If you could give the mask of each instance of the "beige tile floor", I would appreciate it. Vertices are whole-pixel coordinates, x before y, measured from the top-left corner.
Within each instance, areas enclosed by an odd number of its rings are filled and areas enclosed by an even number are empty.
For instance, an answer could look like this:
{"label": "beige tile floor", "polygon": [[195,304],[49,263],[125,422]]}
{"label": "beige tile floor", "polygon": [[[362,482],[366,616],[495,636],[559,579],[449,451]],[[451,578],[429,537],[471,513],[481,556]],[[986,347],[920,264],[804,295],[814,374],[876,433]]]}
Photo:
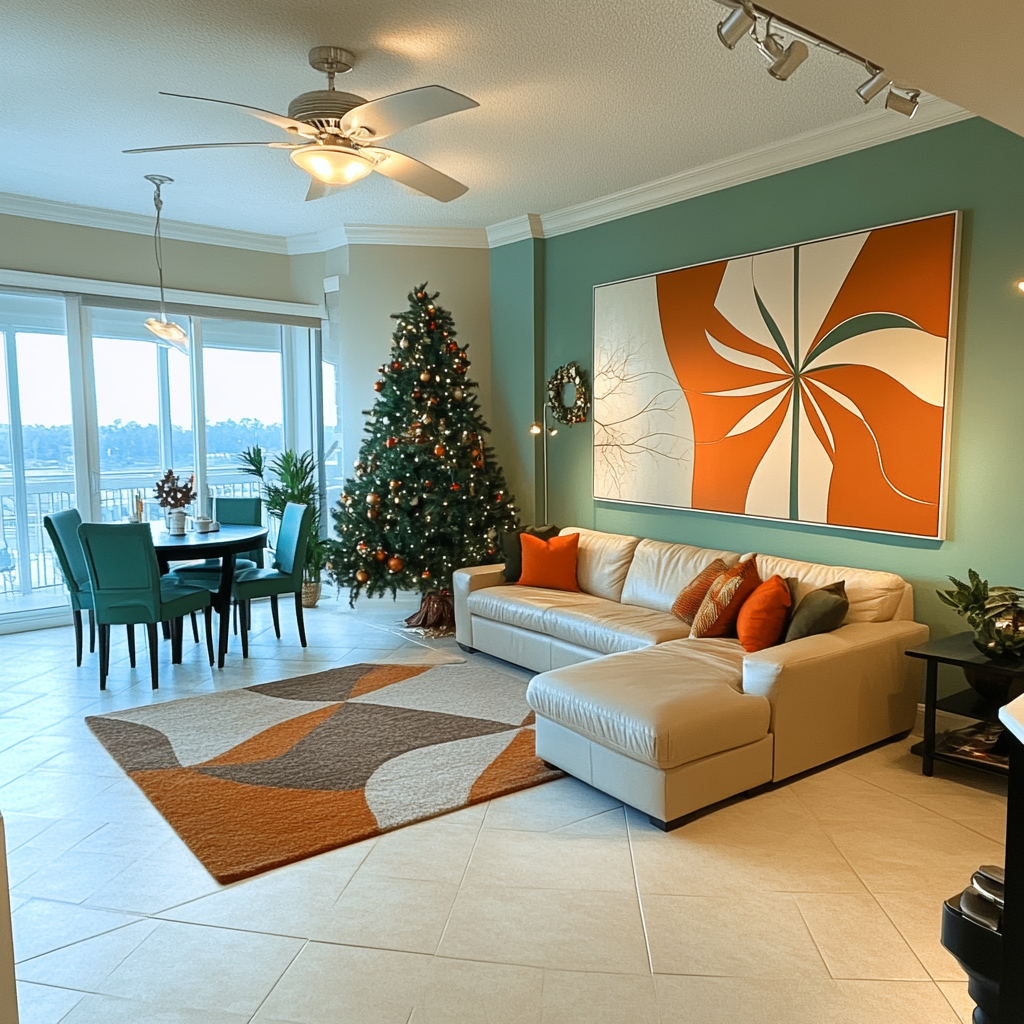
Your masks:
{"label": "beige tile floor", "polygon": [[22,1024],[244,1024],[372,1024],[591,1022],[869,1024],[896,1019],[912,1024],[968,1022],[971,1008],[962,973],[938,943],[940,906],[982,862],[1001,862],[1006,795],[996,780],[941,765],[925,780],[907,742],[884,747],[756,797],[726,805],[667,836],[620,803],[569,777],[224,887],[217,885],[83,726],[88,714],[292,676],[330,666],[383,657],[425,642],[397,632],[396,622],[409,609],[386,601],[362,605],[355,614],[328,596],[307,618],[310,647],[299,648],[290,611],[283,610],[283,641],[273,639],[267,608],[258,608],[250,660],[243,664],[234,638],[227,668],[211,672],[200,648],[186,643],[185,664],[171,668],[168,645],[162,645],[162,688],[153,694],[145,665],[132,673],[122,637],[116,638],[108,693],[98,693],[94,657],[76,671],[69,628],[0,637],[0,806],[6,819]]}

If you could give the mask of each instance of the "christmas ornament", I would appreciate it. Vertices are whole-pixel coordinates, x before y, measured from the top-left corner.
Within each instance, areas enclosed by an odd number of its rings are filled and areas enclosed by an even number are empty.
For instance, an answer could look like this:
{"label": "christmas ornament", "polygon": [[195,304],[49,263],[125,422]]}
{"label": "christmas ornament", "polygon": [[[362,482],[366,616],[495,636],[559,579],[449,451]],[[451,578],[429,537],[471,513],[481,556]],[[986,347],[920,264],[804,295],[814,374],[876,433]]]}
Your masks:
{"label": "christmas ornament", "polygon": [[425,569],[421,574],[421,579],[431,579],[431,574],[429,570]]}
{"label": "christmas ornament", "polygon": [[356,551],[361,554],[365,554],[369,549],[369,545],[364,541],[360,541],[356,546]]}
{"label": "christmas ornament", "polygon": [[379,504],[380,500],[380,496],[376,493],[371,492],[367,494],[366,501],[368,505],[374,506]]}
{"label": "christmas ornament", "polygon": [[456,401],[460,401],[463,397],[463,391],[461,387],[456,386],[453,390],[453,397]]}
{"label": "christmas ornament", "polygon": [[446,448],[442,445],[437,445],[434,449],[434,454],[439,457],[444,457],[446,453]]}
{"label": "christmas ornament", "polygon": [[371,507],[367,513],[368,518],[372,520],[376,520],[379,516],[379,509],[375,507]]}
{"label": "christmas ornament", "polygon": [[397,372],[402,369],[402,363],[398,361],[394,361],[392,364],[392,369]]}
{"label": "christmas ornament", "polygon": [[409,343],[407,339],[403,338],[399,343],[400,348],[404,350],[408,349]]}
{"label": "christmas ornament", "polygon": [[418,401],[422,398],[422,393],[419,388],[414,388],[412,392],[411,391],[411,396],[414,401]]}
{"label": "christmas ornament", "polygon": [[391,490],[395,490],[399,489],[402,485],[401,481],[396,479],[392,479],[389,484]]}
{"label": "christmas ornament", "polygon": [[456,482],[451,485],[451,490],[456,491],[460,490],[461,485]]}
{"label": "christmas ornament", "polygon": [[389,570],[396,573],[401,571],[404,566],[404,561],[397,555],[390,558],[387,563]]}
{"label": "christmas ornament", "polygon": [[379,393],[383,391],[384,385],[384,380],[379,380],[373,383],[373,390]]}
{"label": "christmas ornament", "polygon": [[364,584],[368,582],[369,578],[369,573],[364,569],[359,569],[355,574],[355,578],[360,584]]}
{"label": "christmas ornament", "polygon": [[428,371],[424,371],[419,374],[419,379],[425,383],[431,381],[431,375]]}
{"label": "christmas ornament", "polygon": [[392,436],[387,438],[385,444],[388,449],[395,447],[399,442],[397,437]]}
{"label": "christmas ornament", "polygon": [[375,552],[375,557],[377,561],[384,561],[386,557],[386,552],[382,548],[378,548]]}

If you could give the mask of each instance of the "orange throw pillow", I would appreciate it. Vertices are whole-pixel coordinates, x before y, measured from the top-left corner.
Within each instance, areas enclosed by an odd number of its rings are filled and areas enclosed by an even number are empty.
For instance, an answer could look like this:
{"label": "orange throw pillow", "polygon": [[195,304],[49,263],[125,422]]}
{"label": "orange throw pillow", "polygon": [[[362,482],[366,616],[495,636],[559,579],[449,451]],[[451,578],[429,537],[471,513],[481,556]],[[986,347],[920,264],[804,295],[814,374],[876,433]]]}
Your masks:
{"label": "orange throw pillow", "polygon": [[522,572],[517,585],[569,591],[579,591],[576,575],[579,534],[575,533],[554,537],[547,541],[523,532],[522,537]]}
{"label": "orange throw pillow", "polygon": [[745,601],[762,582],[757,573],[755,555],[723,573],[712,583],[695,617],[691,630],[691,638],[728,636],[734,625],[740,609]]}
{"label": "orange throw pillow", "polygon": [[789,585],[779,576],[775,575],[756,588],[739,610],[736,622],[737,635],[745,651],[754,652],[776,645],[781,639],[792,602]]}
{"label": "orange throw pillow", "polygon": [[671,613],[688,625],[692,625],[695,617],[709,589],[719,575],[727,571],[728,567],[722,559],[716,558],[696,576],[680,591],[671,608]]}

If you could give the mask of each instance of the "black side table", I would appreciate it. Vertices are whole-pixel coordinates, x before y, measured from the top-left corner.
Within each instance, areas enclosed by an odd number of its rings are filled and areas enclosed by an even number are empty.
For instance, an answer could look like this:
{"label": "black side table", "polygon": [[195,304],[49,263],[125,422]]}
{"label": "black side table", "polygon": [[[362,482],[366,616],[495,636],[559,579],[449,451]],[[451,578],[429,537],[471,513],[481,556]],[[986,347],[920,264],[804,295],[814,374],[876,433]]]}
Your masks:
{"label": "black side table", "polygon": [[989,676],[1006,678],[1009,688],[1009,700],[1024,683],[1024,659],[997,662],[986,657],[973,645],[973,632],[965,632],[935,640],[906,651],[907,656],[925,660],[927,665],[923,741],[912,748],[912,752],[922,755],[922,773],[927,776],[933,775],[935,760],[964,765],[1006,776],[1008,769],[1004,764],[937,749],[935,727],[936,710],[941,710],[981,721],[995,722],[999,704],[986,699],[974,689],[969,687],[941,700],[937,699],[938,664],[947,664],[970,670],[980,670]]}

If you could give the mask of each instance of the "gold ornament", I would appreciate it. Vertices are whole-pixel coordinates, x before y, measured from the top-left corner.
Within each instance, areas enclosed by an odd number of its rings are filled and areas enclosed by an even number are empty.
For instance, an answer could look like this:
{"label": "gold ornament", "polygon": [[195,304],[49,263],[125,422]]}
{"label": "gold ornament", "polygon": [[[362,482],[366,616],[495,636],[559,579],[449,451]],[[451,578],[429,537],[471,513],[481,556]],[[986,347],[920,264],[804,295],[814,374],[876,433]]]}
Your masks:
{"label": "gold ornament", "polygon": [[402,570],[404,566],[404,562],[399,556],[395,555],[390,558],[387,563],[389,570],[396,573]]}
{"label": "gold ornament", "polygon": [[378,494],[370,492],[372,493],[367,494],[366,501],[368,505],[374,506],[379,504],[380,500],[380,496]]}
{"label": "gold ornament", "polygon": [[369,581],[369,573],[364,569],[360,569],[355,573],[355,577],[358,583],[363,584]]}

